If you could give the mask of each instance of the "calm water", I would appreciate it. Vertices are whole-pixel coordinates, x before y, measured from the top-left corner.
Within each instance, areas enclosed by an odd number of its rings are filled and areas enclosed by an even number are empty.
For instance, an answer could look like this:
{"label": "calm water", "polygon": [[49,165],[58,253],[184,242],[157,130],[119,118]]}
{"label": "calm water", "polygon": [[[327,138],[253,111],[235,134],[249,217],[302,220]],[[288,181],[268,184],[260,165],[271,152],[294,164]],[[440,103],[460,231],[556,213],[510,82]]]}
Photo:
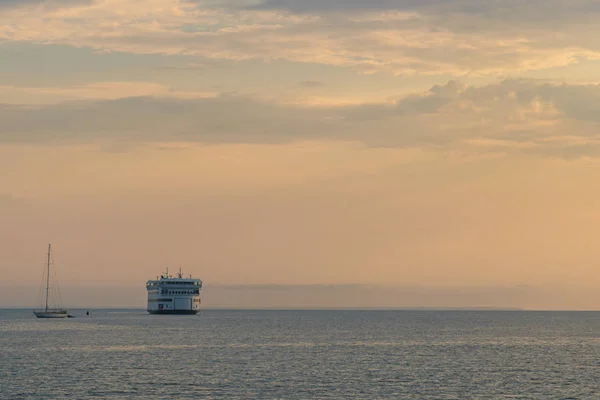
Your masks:
{"label": "calm water", "polygon": [[140,310],[94,310],[88,319],[83,311],[76,311],[77,318],[65,320],[38,320],[27,310],[0,310],[0,399],[118,398],[137,399],[185,399],[208,398],[239,399],[393,398],[410,399],[596,399],[600,398],[600,313],[483,311],[228,311],[206,310],[196,316],[151,316]]}

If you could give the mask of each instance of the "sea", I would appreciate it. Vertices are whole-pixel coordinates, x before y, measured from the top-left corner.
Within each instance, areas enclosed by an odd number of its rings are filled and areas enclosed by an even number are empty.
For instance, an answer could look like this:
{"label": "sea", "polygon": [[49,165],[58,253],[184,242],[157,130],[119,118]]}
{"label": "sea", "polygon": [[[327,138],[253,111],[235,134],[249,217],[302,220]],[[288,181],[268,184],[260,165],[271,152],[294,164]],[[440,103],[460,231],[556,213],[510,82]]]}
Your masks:
{"label": "sea", "polygon": [[36,319],[30,310],[0,310],[0,399],[14,399],[600,399],[600,312],[564,312],[428,310],[204,310],[194,316],[169,316],[149,315],[143,310],[121,310],[92,310],[87,317],[84,310],[73,310],[75,318],[60,320]]}

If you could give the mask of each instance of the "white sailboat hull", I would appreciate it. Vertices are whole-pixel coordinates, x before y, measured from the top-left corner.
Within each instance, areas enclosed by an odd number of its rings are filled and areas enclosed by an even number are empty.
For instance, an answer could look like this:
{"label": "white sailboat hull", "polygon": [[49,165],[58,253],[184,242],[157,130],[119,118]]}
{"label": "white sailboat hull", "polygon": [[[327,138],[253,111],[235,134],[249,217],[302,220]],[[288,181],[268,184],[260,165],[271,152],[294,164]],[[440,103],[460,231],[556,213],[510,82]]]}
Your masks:
{"label": "white sailboat hull", "polygon": [[69,316],[68,312],[65,310],[49,310],[45,311],[33,311],[34,315],[38,318],[68,318]]}

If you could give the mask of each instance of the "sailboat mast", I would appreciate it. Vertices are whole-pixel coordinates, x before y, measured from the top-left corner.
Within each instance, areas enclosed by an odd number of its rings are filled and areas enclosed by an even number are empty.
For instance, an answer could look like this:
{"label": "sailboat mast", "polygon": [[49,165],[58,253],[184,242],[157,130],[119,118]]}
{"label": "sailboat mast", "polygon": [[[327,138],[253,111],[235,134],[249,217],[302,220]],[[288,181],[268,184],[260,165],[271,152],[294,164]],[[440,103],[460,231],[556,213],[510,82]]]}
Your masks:
{"label": "sailboat mast", "polygon": [[49,243],[48,247],[47,262],[47,277],[46,288],[45,307],[45,311],[49,310],[48,309],[48,304],[49,284],[49,280],[50,262],[50,258],[51,246]]}

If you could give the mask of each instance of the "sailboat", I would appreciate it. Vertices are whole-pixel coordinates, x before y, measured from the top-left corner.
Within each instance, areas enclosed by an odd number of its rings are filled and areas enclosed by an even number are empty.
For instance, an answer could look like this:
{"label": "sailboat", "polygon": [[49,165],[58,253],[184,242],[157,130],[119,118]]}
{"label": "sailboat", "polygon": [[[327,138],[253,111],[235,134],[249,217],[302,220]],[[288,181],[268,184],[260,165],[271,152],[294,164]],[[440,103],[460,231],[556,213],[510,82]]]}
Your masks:
{"label": "sailboat", "polygon": [[66,318],[70,317],[67,310],[60,308],[60,304],[57,304],[58,308],[50,308],[49,305],[50,274],[51,256],[51,246],[49,243],[48,247],[47,260],[46,283],[45,290],[45,305],[44,310],[37,310],[33,311],[34,315],[38,318]]}

